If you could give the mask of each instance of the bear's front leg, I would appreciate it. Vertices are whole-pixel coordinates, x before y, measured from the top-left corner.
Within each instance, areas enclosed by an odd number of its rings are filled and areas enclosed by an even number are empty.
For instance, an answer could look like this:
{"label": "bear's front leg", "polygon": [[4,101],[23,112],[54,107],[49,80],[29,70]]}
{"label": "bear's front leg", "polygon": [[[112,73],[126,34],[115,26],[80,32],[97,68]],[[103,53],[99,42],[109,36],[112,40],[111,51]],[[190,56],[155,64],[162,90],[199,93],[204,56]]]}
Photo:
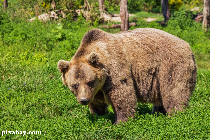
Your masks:
{"label": "bear's front leg", "polygon": [[91,113],[94,114],[96,113],[98,115],[105,115],[105,113],[107,109],[108,106],[105,102],[104,96],[102,91],[101,90],[95,95],[94,99],[89,105]]}
{"label": "bear's front leg", "polygon": [[128,117],[134,117],[135,109],[137,105],[137,99],[133,85],[131,80],[125,80],[124,82],[120,82],[118,85],[114,86],[114,89],[112,89],[109,95],[110,95],[110,99],[112,103],[112,106],[114,110],[115,114],[115,124],[118,124],[119,122],[123,122],[128,120]]}

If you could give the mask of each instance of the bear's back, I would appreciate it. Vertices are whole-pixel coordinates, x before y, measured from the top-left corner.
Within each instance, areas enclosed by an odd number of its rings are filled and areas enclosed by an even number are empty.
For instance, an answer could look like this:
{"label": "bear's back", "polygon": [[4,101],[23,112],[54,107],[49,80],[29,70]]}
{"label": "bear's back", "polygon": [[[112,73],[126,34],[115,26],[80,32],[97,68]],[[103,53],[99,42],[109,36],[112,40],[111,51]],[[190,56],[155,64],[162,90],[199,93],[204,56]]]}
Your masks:
{"label": "bear's back", "polygon": [[149,28],[139,28],[130,31],[114,34],[114,37],[118,40],[118,44],[120,44],[115,47],[121,47],[121,48],[128,57],[129,61],[138,61],[136,60],[143,61],[147,61],[151,59],[153,59],[151,61],[163,61],[168,61],[169,58],[173,61],[174,61],[182,59],[185,61],[192,60],[192,51],[189,44],[183,40],[175,36],[163,31],[157,29]]}

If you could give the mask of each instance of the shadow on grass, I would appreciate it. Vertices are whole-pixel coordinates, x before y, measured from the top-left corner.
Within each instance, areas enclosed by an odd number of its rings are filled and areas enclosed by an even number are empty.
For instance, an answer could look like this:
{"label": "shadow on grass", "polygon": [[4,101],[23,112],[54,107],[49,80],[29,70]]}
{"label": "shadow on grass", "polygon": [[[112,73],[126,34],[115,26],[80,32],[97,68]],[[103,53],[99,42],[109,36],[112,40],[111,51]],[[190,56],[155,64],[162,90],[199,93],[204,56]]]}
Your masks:
{"label": "shadow on grass", "polygon": [[143,115],[149,113],[147,114],[151,114],[152,110],[149,106],[151,105],[147,104],[138,104],[136,111],[137,111],[139,115]]}
{"label": "shadow on grass", "polygon": [[109,112],[104,115],[100,116],[99,116],[96,114],[91,114],[89,110],[88,115],[88,117],[91,122],[94,123],[102,119],[109,121],[111,121],[112,124],[114,124],[115,120],[115,116],[113,112]]}
{"label": "shadow on grass", "polygon": [[[88,113],[89,114],[87,114],[89,118],[90,122],[91,120],[93,124],[94,123],[98,121],[103,118],[105,120],[111,121],[112,124],[116,123],[115,122],[115,115],[113,111],[112,112],[108,112],[108,110],[105,115],[99,116],[96,114],[91,114],[89,110]],[[136,111],[137,111],[137,115],[142,115],[151,114],[152,110],[149,104],[138,104]]]}

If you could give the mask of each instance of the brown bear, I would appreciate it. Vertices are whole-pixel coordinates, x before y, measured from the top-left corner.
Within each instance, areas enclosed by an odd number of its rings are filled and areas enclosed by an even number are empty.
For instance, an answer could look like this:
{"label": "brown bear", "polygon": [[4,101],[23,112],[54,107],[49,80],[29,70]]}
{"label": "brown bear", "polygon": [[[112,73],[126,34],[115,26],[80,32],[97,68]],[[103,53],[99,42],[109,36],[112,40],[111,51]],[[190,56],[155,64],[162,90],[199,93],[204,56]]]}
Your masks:
{"label": "brown bear", "polygon": [[154,107],[152,113],[159,112],[164,114],[176,111],[181,110],[188,105],[188,102],[196,83],[197,69],[192,51],[188,43],[177,37],[160,30],[151,28],[140,28],[129,31],[113,34],[108,33],[98,29],[90,30],[83,38],[79,48],[71,60],[69,61],[60,60],[58,63],[58,68],[62,75],[63,82],[74,94],[79,102],[83,105],[89,105],[91,113],[96,113],[99,115],[104,115],[108,105],[112,105],[115,115],[115,123],[128,120],[128,117],[133,117],[137,106],[137,102],[147,103],[152,103]]}

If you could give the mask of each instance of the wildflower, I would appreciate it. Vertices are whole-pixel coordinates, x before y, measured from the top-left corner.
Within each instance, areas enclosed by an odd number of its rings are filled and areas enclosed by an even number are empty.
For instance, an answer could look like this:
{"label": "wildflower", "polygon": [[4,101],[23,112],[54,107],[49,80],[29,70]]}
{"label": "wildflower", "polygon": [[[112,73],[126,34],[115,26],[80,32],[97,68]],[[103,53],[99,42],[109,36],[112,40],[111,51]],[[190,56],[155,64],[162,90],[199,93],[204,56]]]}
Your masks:
{"label": "wildflower", "polygon": [[42,5],[43,8],[45,6],[45,2],[43,2]]}
{"label": "wildflower", "polygon": [[170,0],[169,4],[172,5],[175,3],[175,0]]}
{"label": "wildflower", "polygon": [[46,5],[46,7],[44,8],[49,9],[50,7],[50,5]]}
{"label": "wildflower", "polygon": [[26,83],[23,84],[26,85]]}
{"label": "wildflower", "polygon": [[31,16],[32,15],[35,13],[31,12]]}

